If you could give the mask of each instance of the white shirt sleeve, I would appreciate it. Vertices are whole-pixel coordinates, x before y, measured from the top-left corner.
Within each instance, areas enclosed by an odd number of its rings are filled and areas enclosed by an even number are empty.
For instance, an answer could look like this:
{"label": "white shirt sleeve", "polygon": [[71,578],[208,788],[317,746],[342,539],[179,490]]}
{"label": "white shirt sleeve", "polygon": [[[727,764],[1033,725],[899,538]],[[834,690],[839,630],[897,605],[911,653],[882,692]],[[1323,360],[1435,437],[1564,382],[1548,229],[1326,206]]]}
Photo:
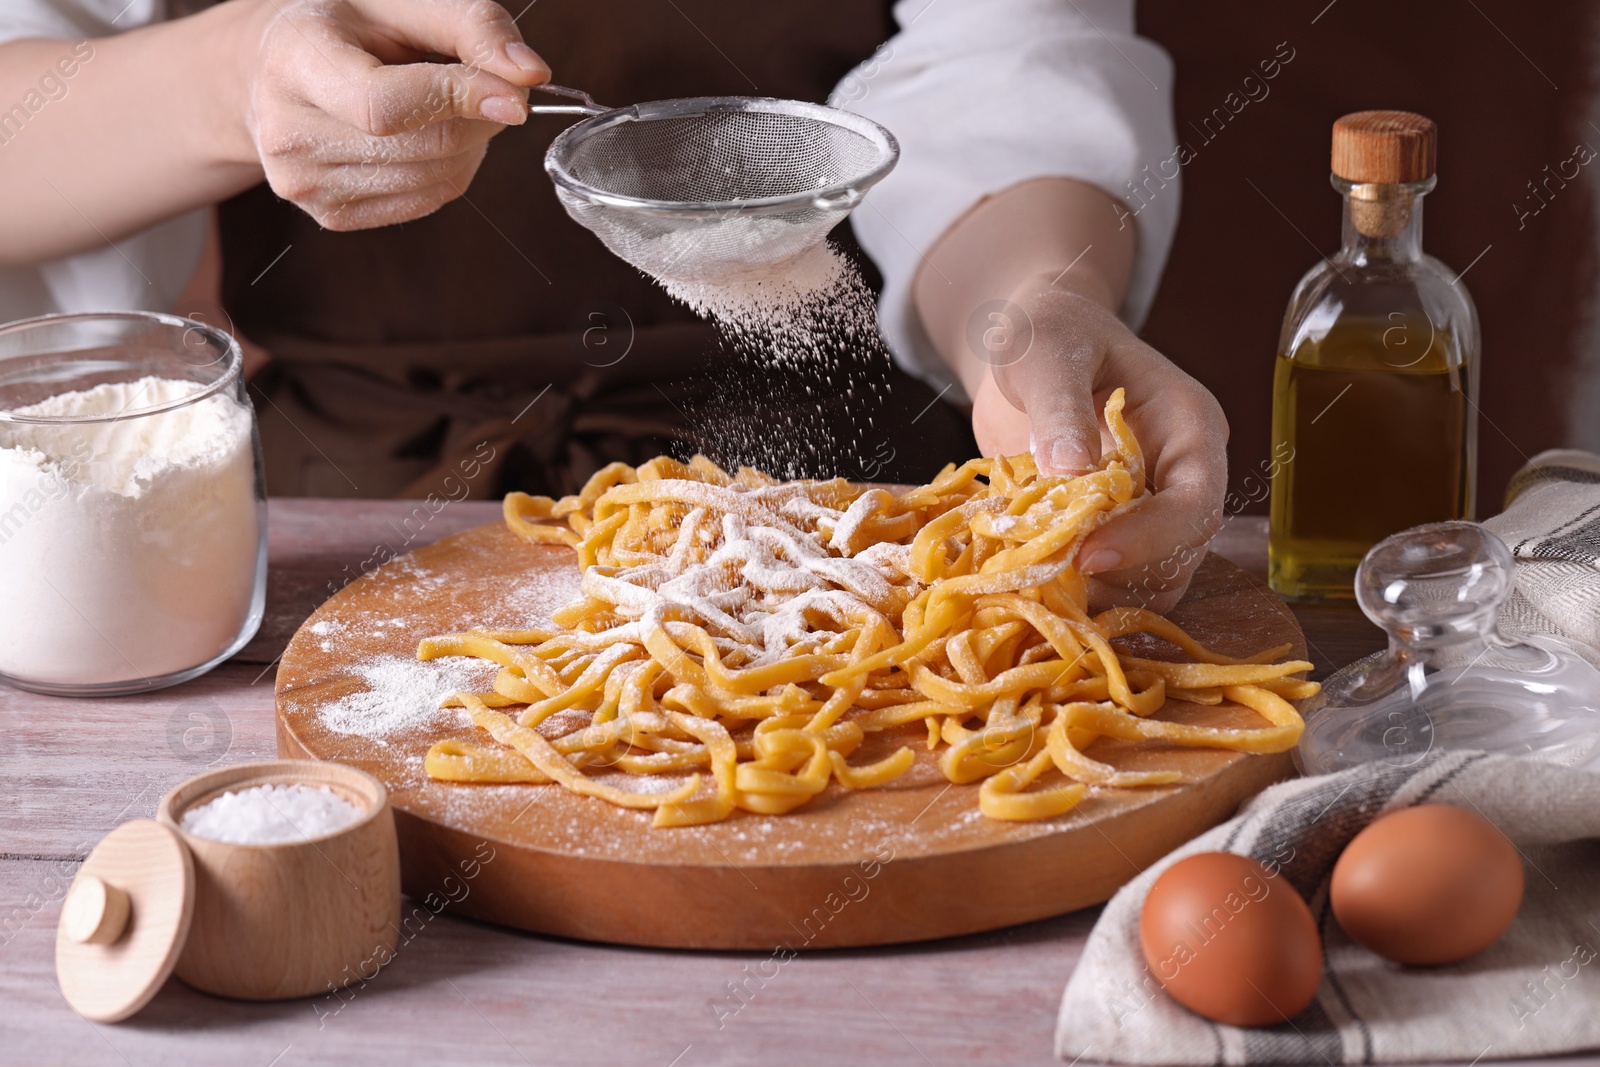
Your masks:
{"label": "white shirt sleeve", "polygon": [[[147,230],[87,252],[35,264],[0,266],[0,322],[49,313],[101,310],[169,310],[197,269],[207,234],[208,212],[203,209],[172,218]],[[164,17],[164,0],[6,0],[0,7],[0,42],[29,37],[47,37],[78,41],[106,36],[158,21]],[[39,71],[39,84],[20,101],[0,101],[6,122],[0,128],[0,165],[9,142],[44,134],[52,108],[71,98],[72,80],[53,67]],[[94,62],[92,54],[78,66]]]}
{"label": "white shirt sleeve", "polygon": [[1172,61],[1160,47],[1134,34],[1133,0],[900,0],[893,12],[902,30],[838,85],[830,102],[878,121],[895,134],[902,148],[899,163],[851,216],[857,237],[885,277],[879,317],[892,352],[903,369],[959,397],[962,387],[926,338],[911,302],[912,280],[925,255],[949,227],[982,199],[1032,177],[1069,177],[1096,185],[1126,206],[1123,223],[1138,226],[1138,252],[1121,317],[1135,329],[1148,313],[1176,227],[1180,197],[1171,102]]}

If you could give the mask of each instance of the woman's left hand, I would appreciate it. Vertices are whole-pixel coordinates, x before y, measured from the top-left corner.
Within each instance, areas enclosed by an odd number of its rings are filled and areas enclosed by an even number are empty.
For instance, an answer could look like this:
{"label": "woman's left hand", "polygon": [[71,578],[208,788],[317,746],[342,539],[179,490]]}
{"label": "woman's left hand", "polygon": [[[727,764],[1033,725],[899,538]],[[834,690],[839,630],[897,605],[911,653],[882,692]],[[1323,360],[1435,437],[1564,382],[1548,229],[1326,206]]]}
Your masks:
{"label": "woman's left hand", "polygon": [[1175,605],[1220,525],[1227,475],[1226,450],[1228,427],[1220,405],[1205,387],[1138,338],[1100,302],[1038,277],[1017,288],[1008,304],[1025,321],[1009,324],[1031,338],[1025,351],[994,360],[974,397],[973,431],[985,455],[1031,452],[1047,474],[1083,473],[1093,468],[1112,443],[1100,416],[1105,402],[1115,387],[1126,389],[1125,418],[1143,449],[1153,495],[1142,505],[1091,534],[1078,555],[1079,570],[1091,576],[1091,600],[1099,604],[1128,604],[1165,612]]}

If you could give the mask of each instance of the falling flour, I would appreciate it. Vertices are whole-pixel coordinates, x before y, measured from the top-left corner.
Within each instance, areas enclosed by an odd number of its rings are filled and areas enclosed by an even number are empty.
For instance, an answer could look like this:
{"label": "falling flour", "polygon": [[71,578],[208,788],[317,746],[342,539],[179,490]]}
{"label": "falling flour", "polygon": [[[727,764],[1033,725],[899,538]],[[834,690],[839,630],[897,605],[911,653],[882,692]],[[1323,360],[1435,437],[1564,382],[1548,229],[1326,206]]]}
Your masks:
{"label": "falling flour", "polygon": [[[889,354],[878,330],[876,298],[853,262],[825,240],[791,258],[731,270],[719,256],[714,267],[691,272],[679,266],[655,278],[669,294],[717,326],[725,354],[746,374],[718,375],[686,412],[702,447],[726,466],[750,465],[787,479],[839,474],[872,480],[874,473],[861,467],[886,444],[878,440],[874,419],[887,402]],[[742,225],[752,246],[768,239],[775,220],[755,218],[724,221],[718,233]],[[683,241],[695,235],[690,231],[669,236]]]}
{"label": "falling flour", "polygon": [[[775,263],[752,264],[732,271],[720,263],[716,270],[660,276],[658,280],[668,293],[696,313],[728,328],[768,330],[814,316],[830,295],[845,287],[853,266],[832,246],[823,241],[795,258]],[[794,352],[774,352],[778,357],[802,355]]]}

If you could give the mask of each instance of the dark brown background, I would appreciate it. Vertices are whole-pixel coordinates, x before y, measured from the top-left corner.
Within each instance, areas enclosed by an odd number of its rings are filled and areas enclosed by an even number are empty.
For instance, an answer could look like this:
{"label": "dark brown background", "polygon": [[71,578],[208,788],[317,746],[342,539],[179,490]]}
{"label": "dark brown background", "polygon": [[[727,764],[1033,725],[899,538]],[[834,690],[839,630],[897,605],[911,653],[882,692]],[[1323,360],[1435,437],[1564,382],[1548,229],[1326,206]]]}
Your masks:
{"label": "dark brown background", "polygon": [[[1176,67],[1175,126],[1198,154],[1182,169],[1182,219],[1146,332],[1149,341],[1213,389],[1230,418],[1232,485],[1237,492],[1268,456],[1272,367],[1283,310],[1297,278],[1339,242],[1340,199],[1327,182],[1330,126],[1344,112],[1371,108],[1406,108],[1432,116],[1440,127],[1438,190],[1427,199],[1424,247],[1464,276],[1481,314],[1483,350],[1479,515],[1496,512],[1508,477],[1529,455],[1567,441],[1567,396],[1594,288],[1595,244],[1589,168],[1519,231],[1514,205],[1581,140],[1600,147],[1600,132],[1587,124],[1598,8],[1575,0],[1520,5],[1509,0],[1236,0],[1227,3],[1145,0],[1137,6],[1138,29],[1170,52]],[[357,234],[327,233],[262,186],[223,206],[227,306],[247,335],[287,331],[341,343],[417,339],[449,342],[568,329],[574,312],[597,296],[624,306],[640,328],[689,316],[562,214],[540,165],[545,145],[567,120],[540,118],[498,140],[469,196],[416,223]],[[622,16],[643,9],[624,0],[547,0],[529,8],[520,23],[570,80],[611,101],[700,92],[756,92],[817,98],[889,30],[886,2],[837,0],[798,9],[739,8],[729,17],[727,0],[681,0],[646,29]],[[1264,98],[1247,105],[1213,136],[1195,130],[1282,45],[1294,50]],[[922,410],[932,393],[905,381],[893,397],[909,416]],[[823,17],[828,28],[807,48],[782,23]],[[713,47],[695,26],[707,27],[722,43]],[[595,25],[631,29],[596,36]],[[291,241],[294,250],[260,278]],[[971,440],[948,448],[968,455]]]}
{"label": "dark brown background", "polygon": [[[1508,0],[1312,0],[1212,3],[1148,0],[1138,5],[1138,29],[1168,50],[1176,65],[1175,117],[1179,135],[1198,151],[1182,172],[1182,213],[1175,244],[1144,336],[1208,386],[1224,404],[1232,427],[1231,482],[1236,488],[1268,455],[1271,378],[1279,328],[1289,295],[1300,275],[1339,243],[1340,198],[1328,185],[1330,125],[1344,112],[1375,108],[1413,109],[1439,124],[1438,188],[1426,201],[1424,248],[1458,272],[1489,248],[1463,278],[1481,313],[1483,346],[1479,517],[1497,512],[1507,479],[1528,456],[1565,442],[1567,385],[1582,342],[1583,315],[1594,290],[1595,245],[1588,168],[1520,231],[1514,206],[1529,197],[1527,183],[1570,157],[1579,140],[1600,148],[1600,132],[1587,125],[1596,11],[1580,2],[1513,3]],[[1209,143],[1193,129],[1283,43],[1295,51],[1262,100],[1246,105]]]}

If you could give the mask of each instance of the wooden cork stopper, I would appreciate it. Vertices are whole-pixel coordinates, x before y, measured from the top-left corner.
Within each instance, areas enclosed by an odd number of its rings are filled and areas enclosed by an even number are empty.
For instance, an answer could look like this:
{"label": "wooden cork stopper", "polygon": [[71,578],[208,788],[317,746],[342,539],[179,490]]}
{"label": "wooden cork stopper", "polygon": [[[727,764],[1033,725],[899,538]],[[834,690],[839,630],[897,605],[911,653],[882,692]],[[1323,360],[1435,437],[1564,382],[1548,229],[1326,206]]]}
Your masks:
{"label": "wooden cork stopper", "polygon": [[1353,183],[1396,184],[1422,181],[1434,175],[1437,133],[1435,124],[1424,116],[1404,111],[1363,111],[1343,116],[1334,123],[1332,142],[1332,171],[1336,176]]}
{"label": "wooden cork stopper", "polygon": [[1334,123],[1332,142],[1332,170],[1335,176],[1356,185],[1351,192],[1351,218],[1358,231],[1369,237],[1394,237],[1403,232],[1410,223],[1414,195],[1400,186],[1434,177],[1437,133],[1435,124],[1424,116],[1404,111],[1365,111],[1345,115]]}

